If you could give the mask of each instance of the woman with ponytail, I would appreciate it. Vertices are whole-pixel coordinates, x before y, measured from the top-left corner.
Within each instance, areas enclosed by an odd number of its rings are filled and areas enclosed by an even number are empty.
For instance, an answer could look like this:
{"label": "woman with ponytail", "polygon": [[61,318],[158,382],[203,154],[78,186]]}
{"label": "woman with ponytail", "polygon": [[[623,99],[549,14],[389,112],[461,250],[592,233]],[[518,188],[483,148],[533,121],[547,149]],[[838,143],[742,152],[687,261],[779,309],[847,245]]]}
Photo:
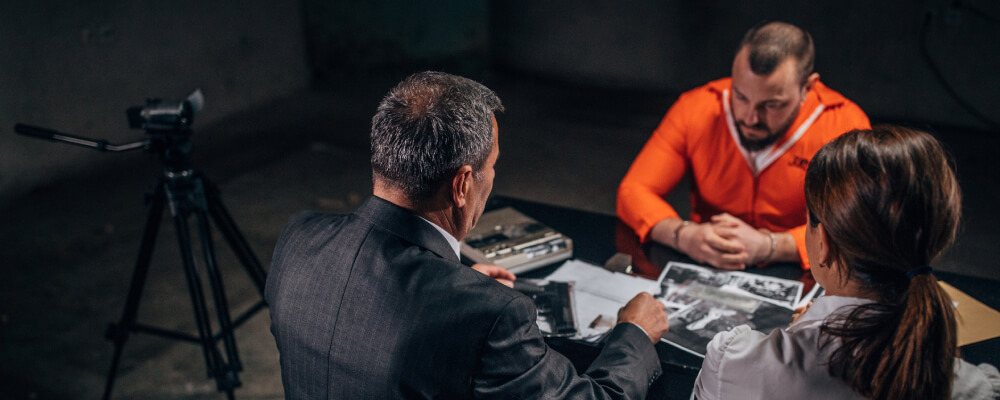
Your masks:
{"label": "woman with ponytail", "polygon": [[931,265],[954,239],[960,217],[961,193],[948,159],[940,144],[927,133],[900,127],[882,125],[869,130],[851,131],[824,146],[809,163],[805,184],[806,205],[809,211],[806,244],[813,277],[826,291],[786,329],[766,334],[741,326],[717,335],[711,342],[693,394],[700,399],[1000,399],[1000,371],[987,364],[975,366],[959,359],[956,341],[956,318],[951,300],[938,284]]}

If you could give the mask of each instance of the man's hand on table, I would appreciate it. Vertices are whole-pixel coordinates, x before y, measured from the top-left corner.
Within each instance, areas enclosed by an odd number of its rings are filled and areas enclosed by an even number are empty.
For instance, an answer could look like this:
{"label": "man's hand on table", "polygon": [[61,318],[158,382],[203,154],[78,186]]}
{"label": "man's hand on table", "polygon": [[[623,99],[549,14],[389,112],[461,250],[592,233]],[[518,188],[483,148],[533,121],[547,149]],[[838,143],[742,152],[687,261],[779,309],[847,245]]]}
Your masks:
{"label": "man's hand on table", "polygon": [[722,213],[712,217],[710,221],[698,224],[692,221],[684,221],[679,218],[665,219],[656,224],[650,233],[650,238],[684,253],[697,262],[728,270],[744,270],[746,266],[776,261],[798,261],[798,252],[793,238],[786,232],[772,232],[762,229],[756,229],[745,222],[727,213]]}
{"label": "man's hand on table", "polygon": [[[721,269],[744,269],[748,256],[745,246],[737,240],[721,236],[716,232],[712,223],[699,223],[689,222],[681,227],[679,219],[661,221],[654,229],[653,236],[654,240],[668,245],[686,254],[697,262],[708,264]],[[672,244],[670,240],[676,241]]]}
{"label": "man's hand on table", "polygon": [[727,213],[723,213],[711,217],[712,226],[716,234],[723,238],[741,243],[746,250],[746,258],[743,263],[752,265],[770,261],[774,254],[771,235],[766,231],[759,230],[754,228],[742,220]]}
{"label": "man's hand on table", "polygon": [[494,265],[480,264],[474,264],[471,268],[496,280],[500,283],[513,289],[513,281],[516,280],[516,276],[505,268]]}
{"label": "man's hand on table", "polygon": [[646,292],[642,292],[637,295],[626,304],[623,308],[619,309],[617,321],[620,323],[634,323],[643,329],[654,344],[658,342],[663,335],[668,331],[669,327],[665,310],[664,305],[657,300],[650,294]]}
{"label": "man's hand on table", "polygon": [[772,232],[765,229],[755,229],[744,221],[729,214],[724,213],[712,217],[712,222],[717,234],[722,237],[742,243],[748,254],[745,264],[750,265],[759,265],[771,262],[799,262],[800,258],[794,237],[788,232]]}

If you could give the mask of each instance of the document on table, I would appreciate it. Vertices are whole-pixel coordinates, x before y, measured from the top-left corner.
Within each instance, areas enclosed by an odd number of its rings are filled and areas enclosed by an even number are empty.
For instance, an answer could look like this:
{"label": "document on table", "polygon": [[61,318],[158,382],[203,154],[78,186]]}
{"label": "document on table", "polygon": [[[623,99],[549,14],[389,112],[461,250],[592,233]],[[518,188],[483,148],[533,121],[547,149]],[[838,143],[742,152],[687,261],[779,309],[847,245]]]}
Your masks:
{"label": "document on table", "polygon": [[591,341],[596,341],[617,323],[617,314],[619,309],[640,292],[648,292],[654,294],[658,287],[655,281],[648,279],[611,271],[596,265],[577,260],[569,260],[545,279],[549,281],[566,282],[574,282],[574,299],[576,306],[576,317],[579,322],[579,332],[576,338]]}
{"label": "document on table", "polygon": [[[792,320],[793,309],[802,301],[803,282],[735,271],[723,271],[692,264],[671,262],[666,265],[659,278],[657,298],[666,306],[670,327],[661,340],[700,357],[704,357],[708,343],[719,333],[740,325],[748,325],[753,329],[767,334],[776,329],[787,327]],[[806,296],[814,296],[816,292],[811,292]]]}
{"label": "document on table", "polygon": [[958,318],[957,341],[958,347],[994,338],[1000,336],[1000,313],[947,283],[939,281],[939,285],[948,293],[955,305]]}

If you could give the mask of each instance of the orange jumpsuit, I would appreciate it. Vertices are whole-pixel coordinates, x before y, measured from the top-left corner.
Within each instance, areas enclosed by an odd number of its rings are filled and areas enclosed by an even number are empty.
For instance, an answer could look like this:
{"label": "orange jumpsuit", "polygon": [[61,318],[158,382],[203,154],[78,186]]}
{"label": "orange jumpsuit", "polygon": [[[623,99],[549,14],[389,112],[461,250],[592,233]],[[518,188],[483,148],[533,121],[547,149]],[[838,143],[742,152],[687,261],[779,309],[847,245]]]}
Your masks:
{"label": "orange jumpsuit", "polygon": [[689,218],[696,222],[707,221],[713,215],[728,212],[754,227],[793,234],[804,270],[809,268],[804,244],[806,211],[803,188],[806,169],[811,158],[826,143],[850,129],[870,129],[870,122],[859,106],[817,81],[801,107],[795,120],[784,136],[758,164],[758,172],[754,174],[749,157],[738,143],[737,133],[729,103],[731,78],[723,78],[682,94],[668,112],[634,161],[619,187],[617,195],[617,213],[622,220],[634,229],[642,241],[646,240],[651,229],[659,221],[680,216],[663,198],[675,187],[687,171],[691,172],[692,181],[691,194],[692,214]]}

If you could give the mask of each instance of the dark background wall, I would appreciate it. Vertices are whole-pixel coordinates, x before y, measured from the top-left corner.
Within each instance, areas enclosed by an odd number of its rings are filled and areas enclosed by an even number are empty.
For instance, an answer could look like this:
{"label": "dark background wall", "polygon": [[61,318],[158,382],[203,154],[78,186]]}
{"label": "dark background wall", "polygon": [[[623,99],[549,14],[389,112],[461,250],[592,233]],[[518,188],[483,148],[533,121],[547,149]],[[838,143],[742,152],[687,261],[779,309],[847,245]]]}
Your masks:
{"label": "dark background wall", "polygon": [[408,74],[413,68],[422,66],[453,70],[457,68],[467,72],[482,71],[488,67],[489,33],[489,2],[485,0],[449,0],[435,1],[432,6],[421,2],[386,0],[358,2],[336,2],[317,0],[303,0],[306,23],[305,27],[310,65],[319,80],[323,82],[361,78],[376,74],[393,73]]}
{"label": "dark background wall", "polygon": [[996,122],[1000,117],[993,109],[1000,104],[1000,82],[993,71],[1000,69],[1000,1],[965,0],[799,2],[770,0],[752,2],[730,1],[666,1],[626,0],[611,2],[592,0],[564,0],[444,1],[430,7],[401,1],[385,0],[346,5],[314,0],[304,0],[311,65],[320,78],[362,76],[378,71],[410,71],[422,67],[443,67],[474,75],[489,67],[586,86],[678,93],[729,73],[732,55],[744,31],[763,20],[784,20],[811,31],[817,46],[817,70],[825,81],[863,106],[871,114],[881,119],[919,121],[984,129],[991,127],[952,99],[934,72],[935,67],[963,100]]}
{"label": "dark background wall", "polygon": [[746,29],[760,22],[770,20],[789,21],[810,31],[817,46],[817,68],[822,80],[860,104],[871,115],[885,119],[904,119],[983,128],[988,126],[958,105],[947,93],[921,52],[924,47],[950,85],[969,103],[999,121],[995,106],[1000,104],[1000,81],[994,73],[1000,66],[997,42],[1000,37],[1000,1],[879,1],[797,2],[766,0],[752,2],[722,1],[699,2],[626,0],[617,2],[587,1],[515,1],[495,1],[492,14],[495,62],[509,68],[581,83],[611,87],[680,92],[728,74],[734,50]]}
{"label": "dark background wall", "polygon": [[203,1],[191,0],[161,1],[106,0],[102,1],[72,1],[42,0],[21,2],[5,1],[0,7],[0,203],[28,194],[35,188],[77,176],[126,165],[141,153],[101,155],[62,144],[48,143],[14,135],[11,128],[17,121],[118,143],[142,139],[141,131],[129,131],[124,110],[130,106],[141,105],[148,96],[179,100],[198,87],[206,97],[205,111],[196,116],[196,127],[206,126],[224,117],[307,87],[310,75],[306,63],[300,3],[294,0]]}
{"label": "dark background wall", "polygon": [[[857,102],[876,120],[904,120],[996,131],[1000,98],[1000,22],[1000,2],[989,0],[953,0],[801,2],[781,1],[616,1],[445,0],[430,5],[398,0],[354,2],[311,0],[266,0],[206,2],[184,0],[167,2],[110,0],[76,2],[47,0],[0,5],[0,186],[0,202],[29,194],[33,189],[87,171],[116,166],[124,157],[97,156],[66,147],[13,136],[8,128],[18,121],[120,142],[137,139],[142,133],[127,130],[123,110],[150,97],[180,98],[198,86],[204,91],[208,106],[198,117],[200,126],[307,89],[328,89],[382,75],[390,82],[418,69],[437,68],[482,79],[497,71],[581,86],[674,94],[728,74],[733,50],[744,31],[758,22],[773,19],[789,21],[810,30],[817,45],[817,68],[825,82]],[[965,108],[948,92],[947,85],[967,104]],[[974,115],[968,108],[979,110],[993,125]]]}

